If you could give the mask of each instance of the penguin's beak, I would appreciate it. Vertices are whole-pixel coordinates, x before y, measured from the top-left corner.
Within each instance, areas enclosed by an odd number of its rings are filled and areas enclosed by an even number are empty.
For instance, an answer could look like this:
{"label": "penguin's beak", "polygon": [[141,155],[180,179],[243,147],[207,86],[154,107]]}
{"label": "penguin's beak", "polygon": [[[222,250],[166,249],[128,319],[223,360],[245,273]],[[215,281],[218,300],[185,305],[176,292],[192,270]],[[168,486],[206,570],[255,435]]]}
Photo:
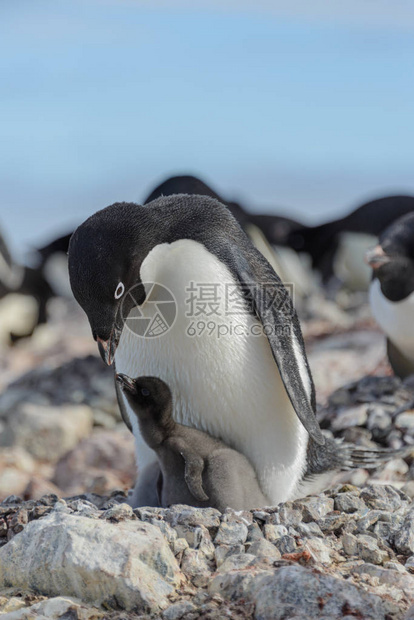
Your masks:
{"label": "penguin's beak", "polygon": [[135,391],[135,385],[134,380],[129,377],[126,375],[121,373],[117,373],[116,376],[116,380],[117,382],[120,386],[123,391],[128,391],[126,392],[134,393]]}
{"label": "penguin's beak", "polygon": [[389,263],[391,259],[384,251],[381,245],[377,245],[377,246],[370,250],[366,252],[365,258],[365,262],[374,270],[385,264]]}
{"label": "penguin's beak", "polygon": [[121,333],[121,330],[114,327],[108,340],[101,339],[98,335],[96,338],[100,354],[103,360],[107,365],[111,365],[114,360],[115,354],[119,341]]}

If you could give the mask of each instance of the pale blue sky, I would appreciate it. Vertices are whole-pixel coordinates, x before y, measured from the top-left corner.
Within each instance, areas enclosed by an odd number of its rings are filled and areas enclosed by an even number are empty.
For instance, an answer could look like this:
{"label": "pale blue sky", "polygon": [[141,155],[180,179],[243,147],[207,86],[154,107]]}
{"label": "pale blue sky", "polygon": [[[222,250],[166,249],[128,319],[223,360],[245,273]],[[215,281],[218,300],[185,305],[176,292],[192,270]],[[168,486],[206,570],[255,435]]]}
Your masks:
{"label": "pale blue sky", "polygon": [[192,173],[201,176],[225,194],[267,211],[280,205],[285,212],[318,222],[378,194],[414,191],[414,13],[412,1],[360,0],[293,1],[163,2],[109,0],[0,2],[0,223],[18,250],[78,223],[94,211],[117,200],[142,200],[158,181],[173,173]]}

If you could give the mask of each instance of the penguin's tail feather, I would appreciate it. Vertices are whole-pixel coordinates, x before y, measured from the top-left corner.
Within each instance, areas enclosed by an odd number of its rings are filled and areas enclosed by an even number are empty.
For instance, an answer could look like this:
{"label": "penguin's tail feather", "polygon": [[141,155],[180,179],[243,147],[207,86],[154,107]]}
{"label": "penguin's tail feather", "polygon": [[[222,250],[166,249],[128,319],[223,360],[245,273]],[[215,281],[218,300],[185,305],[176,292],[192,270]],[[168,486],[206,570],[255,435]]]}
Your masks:
{"label": "penguin's tail feather", "polygon": [[391,460],[398,458],[405,458],[414,455],[414,446],[408,446],[398,449],[379,449],[357,448],[351,444],[342,443],[338,445],[341,455],[341,469],[348,470],[357,468],[374,469]]}

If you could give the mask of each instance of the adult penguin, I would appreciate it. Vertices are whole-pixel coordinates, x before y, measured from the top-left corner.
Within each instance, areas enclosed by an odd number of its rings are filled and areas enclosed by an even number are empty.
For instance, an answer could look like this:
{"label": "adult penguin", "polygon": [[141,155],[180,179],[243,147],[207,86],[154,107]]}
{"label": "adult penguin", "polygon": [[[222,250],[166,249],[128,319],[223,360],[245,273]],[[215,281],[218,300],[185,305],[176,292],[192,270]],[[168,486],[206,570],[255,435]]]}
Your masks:
{"label": "adult penguin", "polygon": [[364,253],[376,243],[380,234],[398,218],[414,210],[414,196],[397,195],[379,198],[365,203],[341,218],[315,226],[292,228],[288,235],[287,244],[298,252],[305,252],[311,256],[312,266],[321,273],[323,281],[327,283],[334,274],[352,288],[366,290],[369,285],[370,273],[363,261]]}
{"label": "adult penguin", "polygon": [[[255,467],[263,493],[275,504],[293,497],[307,468],[306,456],[309,441],[322,446],[325,441],[315,417],[315,393],[298,319],[290,297],[280,279],[260,252],[255,248],[227,208],[216,200],[205,196],[176,195],[157,199],[144,206],[128,203],[116,203],[92,215],[72,235],[69,250],[69,272],[73,294],[86,313],[103,359],[109,365],[115,360],[117,372],[132,376],[148,375],[160,377],[170,386],[175,397],[174,418],[179,422],[208,432],[244,454]],[[136,505],[156,504],[154,453],[141,439],[135,416],[124,400],[122,408],[135,435],[139,476],[132,503]],[[155,338],[160,321],[168,326]],[[220,407],[214,407],[214,399],[219,399]],[[177,306],[171,304],[171,292]]]}
{"label": "adult penguin", "polygon": [[413,328],[414,320],[414,211],[398,219],[381,234],[378,245],[367,253],[366,259],[373,271],[373,277],[370,287],[369,297],[373,315],[387,336],[387,351],[390,363],[396,375],[404,379],[414,373],[414,332]]}

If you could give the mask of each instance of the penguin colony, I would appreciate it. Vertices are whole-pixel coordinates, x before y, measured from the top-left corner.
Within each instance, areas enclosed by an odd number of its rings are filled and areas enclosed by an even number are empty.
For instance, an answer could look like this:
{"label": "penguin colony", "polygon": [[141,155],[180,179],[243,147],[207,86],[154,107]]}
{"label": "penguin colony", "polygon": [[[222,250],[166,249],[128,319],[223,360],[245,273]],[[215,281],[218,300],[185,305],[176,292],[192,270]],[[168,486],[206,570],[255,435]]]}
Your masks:
{"label": "penguin colony", "polygon": [[[39,302],[38,323],[46,320],[47,299],[60,292],[50,264],[68,251],[70,284],[74,296],[85,312],[104,362],[114,367],[119,405],[124,421],[135,437],[138,477],[130,498],[131,506],[167,506],[174,503],[243,509],[275,504],[327,488],[338,470],[355,467],[373,467],[402,451],[359,450],[354,446],[338,443],[322,434],[316,415],[316,395],[297,313],[287,282],[293,282],[301,306],[315,285],[315,271],[323,287],[337,286],[340,279],[347,288],[368,289],[372,313],[385,334],[389,361],[395,374],[404,378],[414,373],[414,197],[394,196],[367,202],[342,218],[313,228],[279,215],[253,214],[242,205],[224,199],[202,181],[192,176],[172,177],[153,190],[143,204],[115,203],[93,214],[73,232],[40,249],[37,268],[15,265],[5,242],[1,240],[1,297],[15,291],[33,295]],[[301,254],[308,255],[312,271],[300,259]]]}

